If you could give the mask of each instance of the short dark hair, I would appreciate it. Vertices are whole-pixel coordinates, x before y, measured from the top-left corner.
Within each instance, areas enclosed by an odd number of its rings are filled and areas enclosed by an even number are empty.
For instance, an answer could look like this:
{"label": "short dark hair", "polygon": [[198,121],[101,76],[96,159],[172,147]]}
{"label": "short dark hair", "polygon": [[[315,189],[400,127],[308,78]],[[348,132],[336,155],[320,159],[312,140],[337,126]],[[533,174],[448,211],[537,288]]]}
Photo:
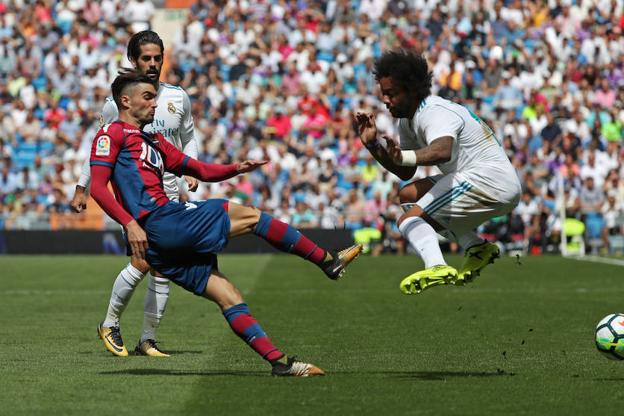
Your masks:
{"label": "short dark hair", "polygon": [[164,55],[164,45],[162,40],[156,32],[149,30],[145,30],[136,33],[131,37],[128,43],[127,54],[128,59],[132,61],[136,61],[139,59],[141,51],[141,45],[150,44],[155,44],[159,46],[162,54]]}
{"label": "short dark hair", "polygon": [[386,77],[391,78],[406,90],[414,93],[420,101],[430,95],[432,83],[432,72],[429,70],[427,62],[423,55],[411,50],[399,49],[384,52],[381,57],[376,60],[373,71],[376,81]]}
{"label": "short dark hair", "polygon": [[139,71],[132,69],[122,68],[113,82],[111,86],[113,98],[118,108],[121,109],[121,97],[127,88],[140,83],[147,83],[155,86],[155,81],[146,75],[139,72]]}

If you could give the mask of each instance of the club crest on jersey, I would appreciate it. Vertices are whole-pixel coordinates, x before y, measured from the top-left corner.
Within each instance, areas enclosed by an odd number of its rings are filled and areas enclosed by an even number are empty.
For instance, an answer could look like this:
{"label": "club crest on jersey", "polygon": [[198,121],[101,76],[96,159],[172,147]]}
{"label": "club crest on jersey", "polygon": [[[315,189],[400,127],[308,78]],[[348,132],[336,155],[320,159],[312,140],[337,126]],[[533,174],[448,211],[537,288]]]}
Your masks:
{"label": "club crest on jersey", "polygon": [[111,142],[110,137],[106,135],[102,135],[98,139],[97,138],[95,155],[98,156],[109,156],[110,154],[110,148]]}
{"label": "club crest on jersey", "polygon": [[172,114],[175,114],[176,110],[176,108],[173,102],[171,101],[169,101],[167,105],[168,112]]}

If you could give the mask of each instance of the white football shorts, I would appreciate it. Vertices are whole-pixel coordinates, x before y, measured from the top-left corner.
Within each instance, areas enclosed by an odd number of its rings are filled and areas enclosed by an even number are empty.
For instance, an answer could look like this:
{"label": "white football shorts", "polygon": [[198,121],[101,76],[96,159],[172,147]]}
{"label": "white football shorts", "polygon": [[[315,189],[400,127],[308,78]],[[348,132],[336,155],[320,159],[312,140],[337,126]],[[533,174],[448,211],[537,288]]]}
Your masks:
{"label": "white football shorts", "polygon": [[477,176],[460,172],[454,172],[444,175],[437,175],[427,178],[434,182],[434,186],[415,203],[405,203],[401,205],[405,211],[415,205],[421,206],[425,213],[457,238],[474,229],[491,218],[507,214],[513,210],[520,200],[521,190],[519,181],[514,172],[512,177],[507,176],[496,181],[497,187],[489,185],[493,178],[485,172]]}

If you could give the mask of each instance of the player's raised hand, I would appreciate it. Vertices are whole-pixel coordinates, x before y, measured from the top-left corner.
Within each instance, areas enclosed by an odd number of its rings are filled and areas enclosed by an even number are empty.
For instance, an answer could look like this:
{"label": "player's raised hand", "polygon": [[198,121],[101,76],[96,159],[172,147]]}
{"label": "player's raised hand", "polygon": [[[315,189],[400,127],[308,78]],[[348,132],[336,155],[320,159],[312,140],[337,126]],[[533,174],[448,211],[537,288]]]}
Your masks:
{"label": "player's raised hand", "polygon": [[193,177],[188,176],[184,176],[184,178],[187,184],[188,191],[190,192],[194,192],[197,190],[199,183],[197,179]]}
{"label": "player's raised hand", "polygon": [[352,120],[354,128],[360,139],[364,145],[371,143],[376,140],[377,136],[377,130],[375,121],[374,117],[372,113],[363,112],[359,112],[359,111],[352,114]]}
{"label": "player's raised hand", "polygon": [[240,163],[239,162],[237,169],[238,173],[246,173],[255,170],[261,166],[266,164],[269,160],[261,160],[263,161],[255,160],[246,160]]}
{"label": "player's raised hand", "polygon": [[79,185],[76,187],[74,195],[70,203],[70,207],[74,212],[79,213],[86,209],[87,205],[87,197],[86,188]]}
{"label": "player's raised hand", "polygon": [[386,143],[386,151],[388,155],[392,160],[395,164],[400,165],[402,162],[402,156],[401,149],[393,139],[389,137],[384,135],[383,138]]}
{"label": "player's raised hand", "polygon": [[132,251],[132,256],[141,259],[145,259],[145,255],[148,248],[147,236],[145,232],[138,223],[134,220],[133,220],[125,226],[127,239]]}

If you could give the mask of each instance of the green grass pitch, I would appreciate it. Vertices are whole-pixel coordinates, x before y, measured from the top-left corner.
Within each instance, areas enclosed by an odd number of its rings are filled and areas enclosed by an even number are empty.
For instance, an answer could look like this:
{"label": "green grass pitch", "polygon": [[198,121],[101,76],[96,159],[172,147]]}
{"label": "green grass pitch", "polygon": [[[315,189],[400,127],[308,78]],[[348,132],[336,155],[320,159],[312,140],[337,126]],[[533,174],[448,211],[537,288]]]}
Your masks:
{"label": "green grass pitch", "polygon": [[[596,351],[592,340],[595,323],[608,313],[624,311],[624,275],[622,267],[548,257],[524,258],[519,266],[513,258],[505,258],[488,268],[476,282],[467,287],[436,287],[420,295],[404,296],[398,289],[399,280],[422,266],[414,256],[357,259],[340,282],[329,281],[313,266],[297,258],[283,255],[245,256],[224,255],[220,259],[221,270],[239,286],[253,313],[278,347],[324,368],[328,376],[309,379],[280,379],[269,376],[269,367],[230,331],[215,305],[173,286],[168,309],[160,331],[161,347],[174,355],[166,360],[141,357],[114,358],[96,337],[96,325],[103,318],[113,279],[127,259],[120,257],[0,257],[0,413],[9,415],[56,414],[136,415],[141,414],[193,415],[243,414],[264,415],[308,414],[337,415],[409,415],[613,414],[623,397],[624,363],[608,361]],[[121,330],[127,345],[133,348],[139,336],[145,285],[143,281],[124,316]],[[458,265],[462,259],[451,257],[451,264]]]}

